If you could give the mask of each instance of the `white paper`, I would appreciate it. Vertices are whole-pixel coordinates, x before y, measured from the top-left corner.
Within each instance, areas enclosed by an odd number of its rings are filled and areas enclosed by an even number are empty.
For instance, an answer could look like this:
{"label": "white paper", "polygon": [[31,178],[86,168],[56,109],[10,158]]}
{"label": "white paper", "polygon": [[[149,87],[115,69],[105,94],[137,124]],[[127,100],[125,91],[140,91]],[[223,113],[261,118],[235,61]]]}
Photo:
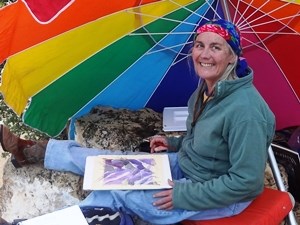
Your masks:
{"label": "white paper", "polygon": [[[172,188],[168,183],[168,180],[172,180],[169,161],[167,154],[140,154],[138,155],[107,155],[91,156],[87,157],[84,177],[83,190],[110,190],[117,189],[121,190],[148,189],[159,189]],[[121,164],[112,165],[111,162],[120,162]]]}
{"label": "white paper", "polygon": [[75,225],[88,225],[88,224],[81,210],[78,205],[76,205],[67,208],[50,213],[30,219],[23,221],[18,224],[23,225],[66,225],[70,224]]}

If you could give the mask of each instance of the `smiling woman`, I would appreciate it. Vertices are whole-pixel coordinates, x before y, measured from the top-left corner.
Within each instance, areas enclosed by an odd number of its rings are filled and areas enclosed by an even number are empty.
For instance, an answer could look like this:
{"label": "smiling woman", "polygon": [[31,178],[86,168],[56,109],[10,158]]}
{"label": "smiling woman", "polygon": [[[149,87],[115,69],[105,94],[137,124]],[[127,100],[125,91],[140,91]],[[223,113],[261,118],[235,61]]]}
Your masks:
{"label": "smiling woman", "polygon": [[[106,206],[117,212],[121,207],[128,214],[138,216],[144,220],[159,224],[177,223],[188,218],[197,219],[208,219],[232,216],[240,213],[262,192],[264,184],[264,173],[267,157],[267,147],[271,143],[274,133],[274,116],[263,99],[253,85],[253,72],[249,67],[244,74],[237,74],[235,65],[239,66],[238,57],[240,53],[239,36],[233,23],[220,19],[206,24],[195,34],[198,48],[192,52],[196,70],[200,78],[205,74],[200,86],[195,89],[188,102],[187,133],[179,137],[170,137],[155,135],[150,138],[150,145],[151,151],[156,153],[161,143],[165,143],[164,147],[158,150],[168,150],[166,155],[169,159],[173,181],[168,180],[169,189],[151,191],[153,190],[132,190],[124,195],[124,192],[118,190],[104,191],[93,191],[79,205]],[[13,153],[21,166],[38,163],[44,159],[44,167],[50,170],[67,171],[80,175],[84,175],[86,168],[86,159],[90,156],[105,156],[113,154],[112,151],[85,147],[72,140],[62,141],[51,139],[45,143],[35,142],[28,145],[12,145],[17,141],[22,144],[26,141],[16,136],[6,127],[2,127],[2,145],[6,151]],[[126,152],[119,151],[113,153],[126,156]],[[227,32],[231,39],[222,36],[223,32]],[[231,80],[227,74],[231,74],[235,79]],[[215,30],[208,29],[209,26],[215,26]],[[209,88],[214,89],[210,94]],[[239,41],[232,41],[235,37]],[[255,142],[256,149],[252,149]],[[237,209],[233,212],[228,209]],[[207,94],[212,98],[206,98]],[[230,52],[230,47],[234,53]]]}
{"label": "smiling woman", "polygon": [[234,79],[238,78],[233,71],[236,65],[237,60],[237,56],[233,54],[227,42],[221,36],[214,32],[204,32],[203,34],[199,34],[197,37],[192,51],[192,55],[196,72],[201,78],[205,80],[208,90],[208,94],[211,93],[216,83],[220,80],[222,76],[226,79],[230,76]]}

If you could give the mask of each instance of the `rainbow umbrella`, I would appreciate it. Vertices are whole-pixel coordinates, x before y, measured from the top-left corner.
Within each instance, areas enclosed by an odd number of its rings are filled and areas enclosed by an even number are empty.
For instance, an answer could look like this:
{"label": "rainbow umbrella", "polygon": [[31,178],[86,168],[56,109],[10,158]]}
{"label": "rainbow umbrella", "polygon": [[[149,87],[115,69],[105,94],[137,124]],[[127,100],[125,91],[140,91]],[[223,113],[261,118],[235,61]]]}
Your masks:
{"label": "rainbow umbrella", "polygon": [[[198,11],[198,15],[204,14],[209,6],[203,7],[203,1],[180,0],[175,2],[167,1],[143,1],[143,5],[136,1],[128,1],[121,6],[116,2],[97,1],[91,1],[88,5],[83,1],[70,1],[62,10],[58,10],[61,6],[49,18],[41,20],[42,16],[33,16],[30,5],[23,2],[17,2],[3,10],[3,18],[9,18],[8,14],[12,16],[12,21],[5,20],[9,29],[17,23],[20,27],[16,30],[21,34],[12,34],[11,38],[18,37],[26,37],[27,42],[20,46],[19,39],[13,48],[8,45],[3,46],[10,52],[1,59],[8,58],[2,77],[1,91],[8,105],[12,107],[18,115],[22,114],[25,123],[42,131],[52,136],[59,134],[69,119],[75,114],[79,115],[91,108],[86,104],[107,105],[120,108],[138,109],[147,106],[147,101],[160,83],[172,64],[175,64],[175,58],[185,42],[190,38],[199,17],[194,13]],[[171,77],[185,86],[179,86],[173,90],[174,96],[179,96],[180,90],[186,87],[192,92],[197,83],[197,79],[191,74],[186,76],[186,80],[183,76]],[[163,38],[173,30],[179,33],[180,38]],[[183,94],[175,104],[186,104],[186,100]],[[166,53],[160,45],[169,45],[170,49]],[[142,64],[152,62],[151,71]],[[85,20],[77,19],[78,15],[86,16]],[[99,15],[90,15],[91,8],[94,13]],[[195,85],[190,85],[188,80],[192,81]],[[160,35],[153,35],[153,33],[163,33]],[[177,46],[171,45],[174,40]],[[10,43],[6,40],[0,43]],[[145,36],[139,34],[146,32]],[[152,32],[150,36],[147,32]],[[27,36],[28,32],[32,36]],[[132,66],[135,62],[136,66]]]}
{"label": "rainbow umbrella", "polygon": [[[190,0],[164,1],[116,1],[92,0],[87,3],[82,0],[73,1],[69,0],[43,0],[37,1],[23,0],[3,8],[0,12],[0,21],[5,21],[0,29],[1,36],[0,41],[0,61],[6,61],[1,83],[1,90],[6,102],[18,115],[22,115],[25,123],[46,133],[51,136],[56,136],[63,130],[69,120],[73,121],[89,112],[96,105],[110,106],[118,108],[127,108],[135,110],[148,107],[160,112],[165,106],[185,106],[188,98],[197,85],[198,80],[188,62],[189,51],[192,41],[192,34],[198,25],[210,19],[230,16],[238,22],[242,18],[249,17],[251,13],[248,9],[263,8],[255,5],[258,1],[246,2],[228,1],[194,1]],[[263,40],[271,39],[267,34],[265,38],[258,37],[259,31],[254,28],[245,28],[241,22],[242,35],[253,42],[250,47],[245,49],[245,53],[256,74],[256,85],[269,103],[270,93],[266,92],[266,85],[260,81],[260,77],[266,77],[264,71],[265,65],[258,65],[255,54],[251,54],[251,46],[265,46]],[[280,115],[276,115],[283,122],[277,127],[299,124],[299,118],[289,123],[286,119],[282,120],[280,116],[288,113],[281,110]],[[270,15],[260,10],[251,10],[261,14]],[[274,111],[272,100],[269,104]],[[246,17],[242,12],[250,12]],[[299,27],[298,23],[293,22],[295,27]],[[279,62],[285,66],[286,61]],[[299,108],[299,97],[296,104]],[[270,0],[272,4],[278,0]],[[274,73],[272,68],[269,76]],[[282,25],[286,30],[288,25]],[[294,8],[299,9],[297,4]]]}

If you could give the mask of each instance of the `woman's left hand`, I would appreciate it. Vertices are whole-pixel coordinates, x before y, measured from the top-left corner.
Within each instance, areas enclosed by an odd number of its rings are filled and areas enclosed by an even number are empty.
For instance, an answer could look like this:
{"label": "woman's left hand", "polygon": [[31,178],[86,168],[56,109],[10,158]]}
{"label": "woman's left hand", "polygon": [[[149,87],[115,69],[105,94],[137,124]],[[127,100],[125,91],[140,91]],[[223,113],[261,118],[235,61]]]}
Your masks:
{"label": "woman's left hand", "polygon": [[[152,204],[160,209],[166,210],[170,210],[173,209],[173,201],[172,196],[173,188],[170,189],[156,193],[153,197],[156,198],[160,198],[160,199],[156,201]],[[168,180],[169,185],[173,187],[174,186],[174,182],[170,180]]]}

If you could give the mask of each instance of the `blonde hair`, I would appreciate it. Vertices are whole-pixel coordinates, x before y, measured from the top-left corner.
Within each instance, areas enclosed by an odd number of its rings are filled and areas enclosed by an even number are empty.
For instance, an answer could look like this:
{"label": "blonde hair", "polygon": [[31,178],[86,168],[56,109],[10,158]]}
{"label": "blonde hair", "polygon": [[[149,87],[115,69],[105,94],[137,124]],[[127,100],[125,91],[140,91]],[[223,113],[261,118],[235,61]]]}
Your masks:
{"label": "blonde hair", "polygon": [[[229,44],[227,42],[227,45],[230,51],[230,54],[234,55],[235,57],[236,58],[234,63],[233,64],[229,64],[226,69],[224,73],[220,78],[219,81],[224,80],[231,80],[238,79],[238,77],[236,73],[236,69],[238,61],[238,57]],[[197,75],[197,73],[193,64],[191,54],[192,56],[192,51],[193,47],[192,47],[189,52],[189,57],[188,62],[189,68],[191,68],[193,67]]]}

